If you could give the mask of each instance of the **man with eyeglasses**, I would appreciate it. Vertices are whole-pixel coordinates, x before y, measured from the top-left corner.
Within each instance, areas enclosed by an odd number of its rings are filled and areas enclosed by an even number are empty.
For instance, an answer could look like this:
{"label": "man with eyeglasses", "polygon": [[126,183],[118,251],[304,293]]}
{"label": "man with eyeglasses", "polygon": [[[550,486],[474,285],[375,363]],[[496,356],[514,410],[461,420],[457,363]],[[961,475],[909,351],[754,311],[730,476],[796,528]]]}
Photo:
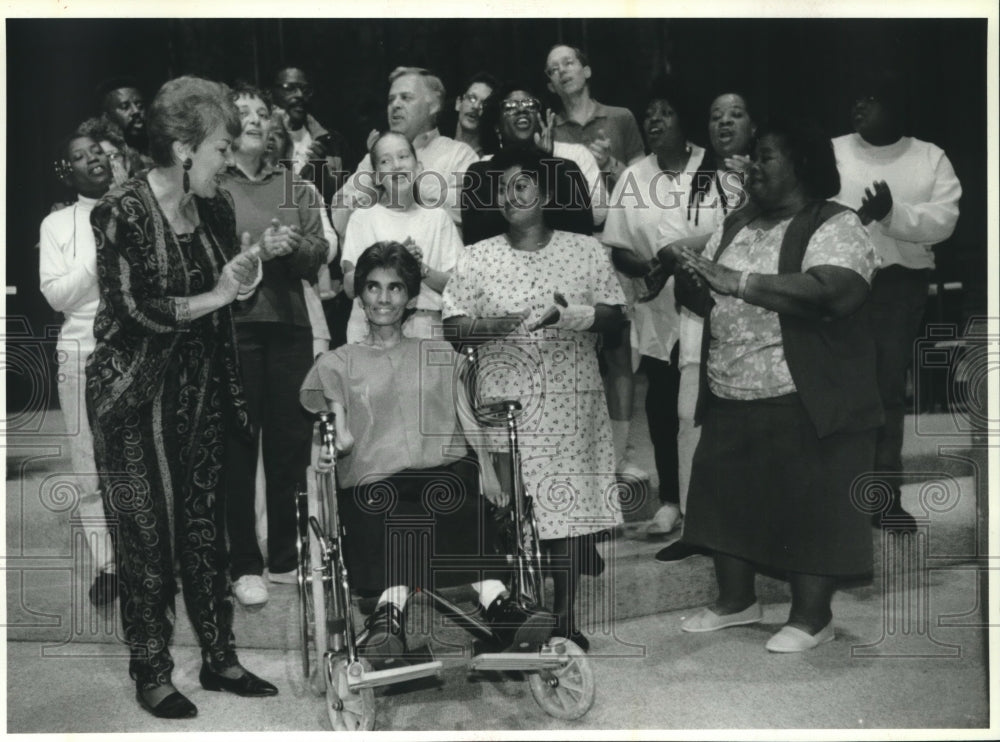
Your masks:
{"label": "man with eyeglasses", "polygon": [[[421,202],[426,207],[444,207],[455,222],[460,224],[461,219],[458,199],[463,175],[469,166],[479,158],[469,145],[440,134],[436,123],[445,99],[445,89],[440,79],[428,70],[416,67],[398,67],[390,74],[387,113],[389,130],[403,135],[412,143],[423,172],[418,177]],[[371,159],[367,154],[354,173],[333,200],[333,225],[342,235],[352,209],[371,205],[375,191]]]}
{"label": "man with eyeglasses", "polygon": [[602,224],[607,214],[607,195],[599,169],[590,151],[583,145],[552,141],[552,111],[544,112],[541,102],[518,82],[508,82],[489,99],[482,116],[484,153],[482,159],[468,168],[461,197],[463,230],[463,241],[469,245],[507,231],[507,222],[499,205],[498,196],[499,172],[494,169],[490,160],[502,150],[515,149],[536,150],[548,168],[552,200],[547,215],[548,225],[554,229],[588,235]]}
{"label": "man with eyeglasses", "polygon": [[555,140],[586,145],[594,156],[606,180],[609,193],[625,168],[643,158],[645,153],[642,137],[634,115],[626,108],[603,105],[590,96],[589,82],[592,72],[585,54],[578,48],[560,44],[551,48],[546,59],[545,74],[548,81],[548,89],[559,97],[562,107],[555,117]]}
{"label": "man with eyeglasses", "polygon": [[484,103],[498,87],[498,82],[494,76],[486,72],[480,72],[471,77],[465,87],[465,93],[456,98],[455,109],[457,120],[454,139],[468,145],[481,157],[483,153],[483,147],[480,131],[481,117]]}
{"label": "man with eyeglasses", "polygon": [[273,96],[276,108],[283,112],[287,129],[293,146],[293,172],[313,181],[323,197],[324,203],[329,203],[332,195],[342,186],[346,176],[347,145],[343,136],[336,131],[326,129],[307,111],[314,92],[305,72],[297,67],[285,67],[277,72],[273,88]]}

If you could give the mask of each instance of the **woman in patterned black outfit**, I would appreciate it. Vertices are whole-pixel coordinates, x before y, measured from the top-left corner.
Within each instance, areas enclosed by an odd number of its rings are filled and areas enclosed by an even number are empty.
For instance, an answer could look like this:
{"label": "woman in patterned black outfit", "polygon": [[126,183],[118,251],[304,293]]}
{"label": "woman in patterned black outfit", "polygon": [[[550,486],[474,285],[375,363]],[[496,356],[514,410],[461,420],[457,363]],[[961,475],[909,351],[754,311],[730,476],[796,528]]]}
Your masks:
{"label": "woman in patterned black outfit", "polygon": [[248,426],[229,306],[241,292],[251,292],[258,265],[252,256],[241,254],[231,198],[218,187],[218,176],[232,160],[231,143],[240,130],[238,115],[224,85],[185,76],[164,84],[149,110],[148,130],[155,167],[114,189],[95,206],[91,219],[96,239],[100,304],[95,321],[96,347],[87,366],[87,403],[108,523],[116,538],[122,624],[131,653],[130,671],[141,707],[162,718],[194,717],[198,709],[170,683],[173,666],[169,651],[176,590],[175,559],[181,573],[185,604],[202,648],[201,686],[250,696],[275,695],[278,689],[245,670],[238,663],[232,629],[233,603],[227,576],[227,556],[220,498],[225,432],[229,426]]}

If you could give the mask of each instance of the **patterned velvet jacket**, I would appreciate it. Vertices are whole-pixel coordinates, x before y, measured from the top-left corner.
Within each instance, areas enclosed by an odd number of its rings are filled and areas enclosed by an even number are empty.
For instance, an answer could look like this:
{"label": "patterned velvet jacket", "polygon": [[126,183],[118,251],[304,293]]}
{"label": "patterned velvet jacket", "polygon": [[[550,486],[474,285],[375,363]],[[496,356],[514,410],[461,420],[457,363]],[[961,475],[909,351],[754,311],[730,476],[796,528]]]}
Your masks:
{"label": "patterned velvet jacket", "polygon": [[203,271],[203,292],[214,286],[224,264],[239,252],[232,199],[224,189],[213,199],[195,198],[200,222],[191,246],[191,261],[186,258],[145,177],[139,176],[110,191],[94,208],[90,221],[95,231],[100,302],[94,328],[97,345],[87,365],[88,409],[93,419],[112,420],[136,411],[151,400],[160,388],[171,357],[185,341],[199,337],[209,354],[218,348],[222,366],[218,371],[239,427],[250,434],[237,351],[232,311],[229,305],[192,322],[181,299],[200,292],[191,287],[191,271]]}

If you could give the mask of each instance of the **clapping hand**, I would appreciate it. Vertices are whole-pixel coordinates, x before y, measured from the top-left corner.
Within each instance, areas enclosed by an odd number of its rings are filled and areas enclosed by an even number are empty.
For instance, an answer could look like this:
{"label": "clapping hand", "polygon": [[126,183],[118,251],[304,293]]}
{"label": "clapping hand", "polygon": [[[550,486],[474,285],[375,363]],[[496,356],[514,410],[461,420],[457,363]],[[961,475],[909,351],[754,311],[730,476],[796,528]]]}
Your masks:
{"label": "clapping hand", "polygon": [[539,319],[529,326],[528,330],[532,332],[541,328],[555,324],[560,319],[561,313],[561,309],[567,307],[568,303],[563,295],[558,292],[554,292],[553,297],[555,303],[548,308]]}
{"label": "clapping hand", "polygon": [[329,154],[328,147],[329,139],[329,135],[324,135],[313,140],[307,150],[307,160],[325,160]]}
{"label": "clapping hand", "polygon": [[260,256],[262,260],[268,260],[288,254],[298,249],[302,242],[302,236],[297,225],[282,225],[276,217],[264,232],[261,239],[261,245]]}
{"label": "clapping hand", "polygon": [[701,255],[697,254],[687,247],[682,247],[678,258],[680,267],[693,279],[699,282],[704,281],[713,290],[717,293],[725,295],[735,295],[739,287],[740,273],[710,260]]}
{"label": "clapping hand", "polygon": [[870,188],[866,188],[861,207],[857,212],[863,224],[867,225],[872,221],[880,221],[888,215],[893,205],[893,199],[889,187],[885,181],[875,181]]}
{"label": "clapping hand", "polygon": [[225,264],[214,289],[229,303],[235,300],[241,289],[252,284],[256,277],[256,259],[248,252],[242,252]]}
{"label": "clapping hand", "polygon": [[412,236],[407,236],[407,237],[402,244],[407,250],[418,262],[423,263],[423,254],[422,250],[415,242],[412,238]]}
{"label": "clapping hand", "polygon": [[590,151],[594,156],[600,169],[606,170],[611,158],[611,140],[603,129],[598,129],[596,138],[590,142],[587,146]]}
{"label": "clapping hand", "polygon": [[657,297],[663,289],[671,275],[670,271],[666,270],[661,263],[658,258],[655,257],[649,261],[649,271],[642,278],[645,288],[643,294],[637,299],[637,303],[645,303],[651,301]]}
{"label": "clapping hand", "polygon": [[735,155],[724,158],[724,162],[725,168],[729,171],[744,173],[748,170],[752,162],[751,157],[744,155]]}

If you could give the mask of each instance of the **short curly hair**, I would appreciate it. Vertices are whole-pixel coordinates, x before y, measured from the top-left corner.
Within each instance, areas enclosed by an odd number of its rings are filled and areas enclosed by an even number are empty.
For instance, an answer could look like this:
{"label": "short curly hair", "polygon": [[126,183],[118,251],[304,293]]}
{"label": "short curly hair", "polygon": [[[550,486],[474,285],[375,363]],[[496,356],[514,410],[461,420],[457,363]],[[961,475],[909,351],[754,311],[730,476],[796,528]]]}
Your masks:
{"label": "short curly hair", "polygon": [[781,145],[792,161],[795,175],[801,184],[805,195],[811,199],[828,199],[840,192],[840,178],[830,137],[816,122],[806,119],[791,119],[775,118],[770,120],[757,131],[755,141],[759,143],[764,138],[770,136],[780,139]]}
{"label": "short curly hair", "polygon": [[157,93],[147,113],[147,126],[150,155],[156,164],[165,167],[176,164],[172,146],[174,142],[180,142],[196,148],[219,126],[224,126],[228,134],[235,140],[241,132],[239,114],[232,100],[229,88],[224,84],[192,76],[184,76],[166,82]]}
{"label": "short curly hair", "polygon": [[121,132],[120,128],[102,117],[94,117],[85,120],[76,129],[75,134],[79,136],[85,136],[90,137],[98,142],[107,141],[111,143],[121,150],[126,147],[126,143]]}

